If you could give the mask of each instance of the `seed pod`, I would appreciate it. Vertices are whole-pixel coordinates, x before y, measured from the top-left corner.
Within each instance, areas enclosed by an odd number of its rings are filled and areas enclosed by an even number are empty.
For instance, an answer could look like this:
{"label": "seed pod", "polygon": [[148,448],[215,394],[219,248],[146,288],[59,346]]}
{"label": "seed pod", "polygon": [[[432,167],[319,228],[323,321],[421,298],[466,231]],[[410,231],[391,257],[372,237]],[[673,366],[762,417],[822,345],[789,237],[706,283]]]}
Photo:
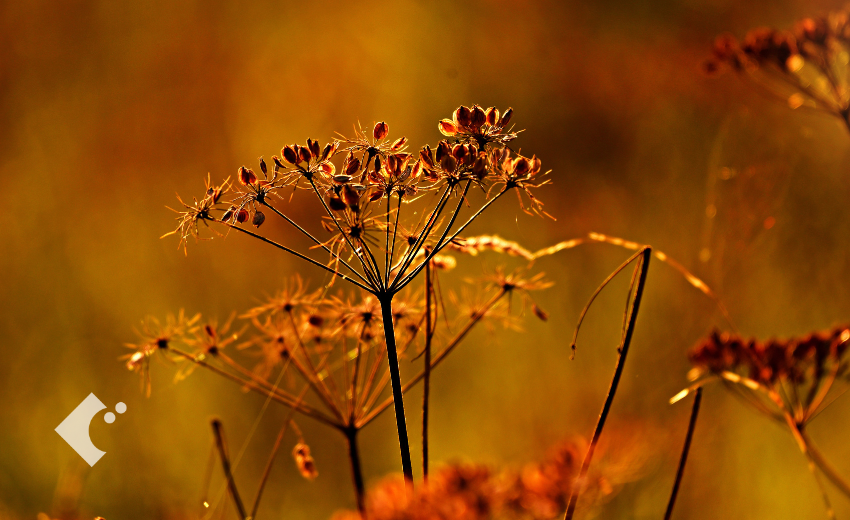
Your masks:
{"label": "seed pod", "polygon": [[436,151],[436,158],[437,162],[441,162],[443,157],[451,154],[451,148],[449,144],[444,140],[440,142]]}
{"label": "seed pod", "polygon": [[374,139],[379,140],[383,139],[387,136],[388,132],[388,125],[384,122],[378,122],[375,126],[373,130],[373,135]]}
{"label": "seed pod", "polygon": [[346,205],[339,196],[331,196],[328,200],[328,205],[332,211],[342,211],[346,209]]}
{"label": "seed pod", "polygon": [[319,168],[325,175],[329,176],[333,176],[335,172],[335,168],[334,164],[329,161],[325,161],[320,164]]}
{"label": "seed pod", "polygon": [[281,162],[279,157],[277,156],[273,156],[272,159],[274,163],[275,167],[275,171],[277,171],[280,169],[284,169],[285,167]]}
{"label": "seed pod", "polygon": [[374,202],[378,200],[383,197],[385,193],[384,191],[379,189],[380,190],[375,190],[369,197],[369,202]]}
{"label": "seed pod", "polygon": [[261,157],[260,156],[259,161],[260,168],[263,174],[266,175],[267,173],[267,166],[263,158]]}
{"label": "seed pod", "polygon": [[541,320],[543,321],[547,321],[549,316],[547,312],[540,308],[537,304],[533,304],[532,306],[532,310],[537,317]]}
{"label": "seed pod", "polygon": [[456,124],[461,127],[469,127],[472,121],[471,117],[471,113],[470,109],[463,105],[456,109],[453,115],[453,119]]}
{"label": "seed pod", "polygon": [[435,163],[434,162],[433,152],[429,145],[425,145],[420,151],[420,157],[423,163],[428,167],[433,168]]}
{"label": "seed pod", "polygon": [[349,175],[335,175],[333,178],[334,182],[341,184],[345,184],[351,181],[352,177]]}
{"label": "seed pod", "polygon": [[265,220],[265,214],[260,211],[256,211],[252,220],[252,224],[256,227],[258,228],[262,225]]}
{"label": "seed pod", "polygon": [[500,128],[504,128],[508,124],[511,119],[513,111],[512,108],[509,107],[504,113],[499,120],[497,126]]}
{"label": "seed pod", "polygon": [[316,327],[320,327],[324,324],[325,320],[321,315],[315,314],[310,314],[308,318],[308,322],[311,326]]}
{"label": "seed pod", "polygon": [[422,164],[420,161],[416,161],[411,169],[410,178],[415,180],[416,179],[421,175],[422,171]]}
{"label": "seed pod", "polygon": [[458,130],[456,126],[452,121],[447,119],[442,119],[438,124],[439,131],[446,136],[454,136]]}
{"label": "seed pod", "polygon": [[[400,170],[400,162],[395,155],[390,155],[387,159],[386,169],[388,174],[392,175],[397,176]],[[378,158],[376,158],[376,169],[380,171],[379,168],[380,163]]]}
{"label": "seed pod", "polygon": [[236,219],[238,223],[243,223],[247,221],[249,217],[249,212],[243,208],[244,209],[240,209],[236,215]]}
{"label": "seed pod", "polygon": [[225,222],[229,221],[233,216],[235,210],[235,206],[230,206],[230,208],[222,215],[221,220]]}
{"label": "seed pod", "polygon": [[449,155],[445,155],[441,160],[441,165],[444,170],[450,173],[454,173],[457,167],[457,161],[453,156]]}
{"label": "seed pod", "polygon": [[407,142],[407,138],[405,137],[401,137],[394,142],[391,147],[392,152],[393,151],[398,151],[402,149],[405,145]]}
{"label": "seed pod", "polygon": [[349,175],[353,175],[359,170],[360,166],[360,160],[350,154],[346,161],[346,165],[344,169],[344,174]]}
{"label": "seed pod", "polygon": [[541,165],[541,160],[535,156],[533,156],[530,162],[529,176],[531,177],[535,175],[540,171]]}
{"label": "seed pod", "polygon": [[349,184],[345,184],[343,188],[343,197],[346,204],[350,207],[355,207],[358,205],[360,198],[359,192],[353,187]]}
{"label": "seed pod", "polygon": [[511,169],[514,175],[520,177],[526,174],[530,170],[530,165],[528,159],[522,157],[518,157],[513,160],[511,165]]}
{"label": "seed pod", "polygon": [[298,150],[299,154],[299,158],[304,162],[309,162],[312,156],[312,154],[309,148],[305,147],[300,147],[299,145]]}
{"label": "seed pod", "polygon": [[485,112],[487,124],[491,126],[495,126],[499,119],[499,110],[494,107],[490,107]]}
{"label": "seed pod", "polygon": [[320,147],[318,142],[310,139],[308,139],[307,142],[308,147],[313,157],[319,157],[320,153]]}
{"label": "seed pod", "polygon": [[293,456],[299,471],[305,479],[312,480],[318,476],[318,472],[315,466],[315,462],[310,453],[310,449],[306,444],[298,442],[293,450]]}
{"label": "seed pod", "polygon": [[480,106],[476,105],[472,109],[471,121],[470,125],[474,130],[478,130],[486,121],[486,115],[483,109]]}
{"label": "seed pod", "polygon": [[476,158],[473,164],[472,169],[473,173],[478,180],[482,180],[486,176],[487,172],[487,167],[486,154],[482,154]]}
{"label": "seed pod", "polygon": [[256,176],[252,170],[242,166],[239,170],[239,176],[240,182],[244,185],[250,185],[255,183],[257,179]]}
{"label": "seed pod", "polygon": [[462,144],[457,144],[451,149],[451,154],[456,160],[460,162],[465,156],[467,152],[466,147]]}
{"label": "seed pod", "polygon": [[286,146],[281,150],[281,154],[284,160],[289,163],[294,165],[300,162],[298,154],[292,146]]}
{"label": "seed pod", "polygon": [[332,149],[332,144],[328,143],[324,148],[322,151],[321,155],[320,160],[324,161],[324,160],[328,159],[329,156]]}

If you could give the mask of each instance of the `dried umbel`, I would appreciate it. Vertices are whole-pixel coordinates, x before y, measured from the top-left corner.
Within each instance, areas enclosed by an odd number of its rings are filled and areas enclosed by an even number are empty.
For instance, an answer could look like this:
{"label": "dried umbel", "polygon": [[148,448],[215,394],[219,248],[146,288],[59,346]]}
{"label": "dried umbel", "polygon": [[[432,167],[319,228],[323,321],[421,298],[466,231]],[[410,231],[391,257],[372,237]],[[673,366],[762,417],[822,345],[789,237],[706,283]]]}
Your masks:
{"label": "dried umbel", "polygon": [[791,31],[780,31],[768,28],[752,29],[741,42],[731,35],[722,35],[715,40],[712,57],[705,64],[706,72],[715,73],[726,67],[753,81],[759,88],[779,97],[793,108],[806,107],[828,112],[840,118],[850,127],[850,70],[847,57],[850,50],[850,16],[845,9],[819,17],[800,20]]}

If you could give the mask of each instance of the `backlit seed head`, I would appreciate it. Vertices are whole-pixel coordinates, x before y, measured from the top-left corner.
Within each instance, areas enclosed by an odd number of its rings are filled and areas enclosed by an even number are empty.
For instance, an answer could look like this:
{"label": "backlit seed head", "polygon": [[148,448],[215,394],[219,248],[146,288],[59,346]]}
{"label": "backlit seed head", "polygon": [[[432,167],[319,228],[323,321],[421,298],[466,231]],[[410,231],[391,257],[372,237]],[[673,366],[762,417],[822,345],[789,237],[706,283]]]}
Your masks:
{"label": "backlit seed head", "polygon": [[330,154],[333,149],[333,145],[329,142],[324,148],[322,151],[321,156],[321,160],[323,161],[327,159],[328,159]]}
{"label": "backlit seed head", "polygon": [[499,128],[503,128],[510,122],[513,112],[512,108],[509,107],[504,113],[499,120],[497,125]]}
{"label": "backlit seed head", "polygon": [[434,155],[432,150],[429,145],[425,145],[420,151],[420,158],[423,163],[429,168],[433,168],[435,164],[434,159]]}
{"label": "backlit seed head", "polygon": [[456,109],[453,115],[453,119],[455,124],[460,127],[470,127],[472,120],[472,113],[468,107],[462,105]]}
{"label": "backlit seed head", "polygon": [[478,180],[482,180],[486,176],[487,172],[487,165],[486,154],[483,153],[477,157],[474,162],[472,168],[473,173]]}
{"label": "backlit seed head", "polygon": [[319,168],[325,175],[329,176],[333,176],[335,172],[335,167],[333,163],[329,161],[325,161],[320,164]]}
{"label": "backlit seed head", "polygon": [[407,142],[407,138],[405,137],[401,137],[394,142],[391,147],[392,152],[393,151],[398,151],[402,149],[406,144]]}
{"label": "backlit seed head", "polygon": [[300,162],[298,154],[292,146],[286,146],[281,150],[281,154],[284,160],[290,164],[296,164]]}
{"label": "backlit seed head", "polygon": [[451,154],[457,161],[461,161],[466,156],[467,152],[466,147],[462,144],[456,144],[452,149]]}
{"label": "backlit seed head", "polygon": [[478,130],[486,121],[486,115],[483,109],[480,106],[476,105],[472,108],[471,122],[470,126],[475,130]]}
{"label": "backlit seed head", "polygon": [[526,174],[530,169],[530,165],[528,159],[522,157],[518,157],[512,161],[511,168],[514,174],[518,176],[522,176]]}
{"label": "backlit seed head", "polygon": [[285,168],[280,159],[278,156],[273,156],[272,159],[274,163],[276,172],[279,169],[283,169]]}
{"label": "backlit seed head", "polygon": [[499,119],[499,110],[494,107],[490,107],[485,112],[487,124],[491,126],[495,126]]}
{"label": "backlit seed head", "polygon": [[360,166],[360,160],[352,155],[349,155],[346,161],[346,164],[344,170],[344,174],[350,176],[355,174],[359,170]]}
{"label": "backlit seed head", "polygon": [[256,176],[252,170],[242,166],[238,171],[240,182],[244,185],[250,185],[254,184],[258,180]]}
{"label": "backlit seed head", "polygon": [[452,121],[447,119],[444,119],[439,122],[438,126],[439,130],[443,135],[448,136],[454,136],[458,130],[456,126]]}
{"label": "backlit seed head", "polygon": [[376,140],[380,140],[385,138],[388,134],[388,127],[387,123],[383,122],[378,122],[375,126],[373,130],[373,136]]}
{"label": "backlit seed head", "polygon": [[256,211],[253,217],[252,222],[253,225],[258,228],[262,225],[265,220],[265,214],[260,211]]}

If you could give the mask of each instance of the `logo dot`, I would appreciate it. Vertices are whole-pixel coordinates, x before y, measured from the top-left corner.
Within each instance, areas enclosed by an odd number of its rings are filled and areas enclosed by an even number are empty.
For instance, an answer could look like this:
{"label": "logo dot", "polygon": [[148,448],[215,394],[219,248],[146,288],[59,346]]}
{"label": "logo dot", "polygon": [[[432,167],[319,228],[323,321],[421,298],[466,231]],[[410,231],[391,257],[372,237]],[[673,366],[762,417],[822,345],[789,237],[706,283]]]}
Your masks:
{"label": "logo dot", "polygon": [[118,413],[121,414],[125,413],[127,409],[127,405],[122,402],[118,402],[120,403],[117,403],[115,408]]}
{"label": "logo dot", "polygon": [[107,412],[104,417],[104,419],[106,423],[111,424],[115,421],[115,415],[111,412]]}

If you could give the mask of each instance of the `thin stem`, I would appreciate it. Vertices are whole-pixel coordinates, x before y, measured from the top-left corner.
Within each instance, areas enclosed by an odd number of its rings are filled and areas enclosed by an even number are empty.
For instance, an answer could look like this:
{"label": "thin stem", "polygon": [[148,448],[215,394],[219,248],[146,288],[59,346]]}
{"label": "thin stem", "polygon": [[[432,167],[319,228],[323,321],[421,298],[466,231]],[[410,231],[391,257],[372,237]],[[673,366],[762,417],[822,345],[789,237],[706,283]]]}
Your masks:
{"label": "thin stem", "polygon": [[352,477],[355,493],[357,506],[361,519],[365,519],[365,489],[357,439],[358,428],[351,427],[343,431],[347,442],[349,459],[352,473]]}
{"label": "thin stem", "polygon": [[393,397],[397,429],[398,433],[403,473],[406,481],[411,485],[413,481],[413,473],[403,400],[403,393],[400,376],[392,312],[392,296],[383,295],[379,298],[381,304],[387,354]]}
{"label": "thin stem", "polygon": [[394,261],[394,255],[397,238],[398,225],[402,206],[402,200],[403,196],[402,193],[398,193],[398,205],[396,213],[395,223],[393,227],[393,234],[390,249],[390,261],[386,268],[386,286],[389,286],[389,280],[390,272],[392,269],[392,265]]}
{"label": "thin stem", "polygon": [[425,269],[426,312],[424,356],[425,371],[424,375],[422,413],[422,463],[423,479],[427,480],[428,474],[429,447],[428,438],[429,405],[430,389],[431,357],[431,345],[433,333],[432,327],[431,304],[432,286],[431,267],[429,263]]}
{"label": "thin stem", "polygon": [[680,486],[689,452],[694,432],[702,398],[702,387],[697,388],[693,403],[689,424],[684,444],[677,471],[676,477],[670,498],[667,507],[664,519],[669,520],[671,519],[674,506]]}
{"label": "thin stem", "polygon": [[[295,410],[291,409],[286,418],[279,432],[274,444],[262,476],[256,495],[251,512],[250,519],[255,519],[264,488],[270,474],[271,468],[284,436],[292,419]],[[310,385],[305,386],[299,397],[299,401],[304,397]]]}
{"label": "thin stem", "polygon": [[808,453],[814,463],[829,480],[846,496],[850,499],[850,485],[835,469],[817,448],[816,448],[811,440],[801,427],[799,433],[806,449],[805,453]]}
{"label": "thin stem", "polygon": [[599,416],[596,427],[574,486],[565,516],[565,520],[571,520],[574,515],[580,493],[580,487],[587,474],[594,452],[613,402],[623,370],[633,334],[646,280],[651,254],[651,247],[646,247],[640,252],[642,256],[635,268],[635,272],[639,272],[638,280],[629,314],[628,324],[619,349],[618,360],[605,402]]}
{"label": "thin stem", "polygon": [[400,262],[390,287],[394,287],[416,256],[424,243],[430,235],[445,206],[448,201],[448,196],[452,188],[449,184],[442,194],[437,204],[431,213],[428,220],[422,230],[417,237],[412,247],[409,248]]}
{"label": "thin stem", "polygon": [[336,260],[341,263],[363,282],[368,284],[369,282],[356,270],[337,254],[332,251],[326,244],[320,241],[302,227],[265,200],[261,203],[266,206],[301,232],[316,244],[327,252]]}
{"label": "thin stem", "polygon": [[289,322],[296,337],[300,349],[307,364],[307,368],[302,367],[295,356],[291,356],[294,361],[296,366],[308,382],[314,389],[316,393],[330,410],[341,422],[345,422],[341,411],[337,406],[333,399],[333,395],[327,387],[323,380],[318,377],[318,371],[313,363],[309,353],[306,348],[301,337],[301,334],[295,321],[293,311],[290,309],[287,313],[289,318]]}
{"label": "thin stem", "polygon": [[301,253],[276,242],[263,236],[246,229],[227,222],[218,221],[231,228],[258,239],[291,254],[351,283],[370,293],[374,293],[373,289],[342,273],[331,268],[320,262]]}
{"label": "thin stem", "polygon": [[218,419],[213,419],[211,423],[216,442],[230,493],[235,505],[241,519],[245,520],[247,516],[232,473],[221,421]]}

